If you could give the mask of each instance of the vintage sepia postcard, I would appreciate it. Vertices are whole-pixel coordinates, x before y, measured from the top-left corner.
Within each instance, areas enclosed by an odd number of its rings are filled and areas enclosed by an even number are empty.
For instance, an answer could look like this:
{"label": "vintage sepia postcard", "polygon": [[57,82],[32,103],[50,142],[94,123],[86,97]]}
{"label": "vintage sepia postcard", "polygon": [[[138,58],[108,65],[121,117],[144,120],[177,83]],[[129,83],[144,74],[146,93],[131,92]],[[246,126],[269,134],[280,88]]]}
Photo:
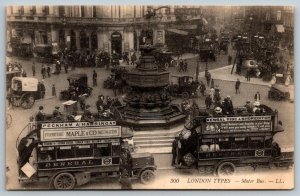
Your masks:
{"label": "vintage sepia postcard", "polygon": [[6,190],[15,190],[117,189],[294,189],[294,182],[294,11],[294,6],[263,6],[155,5],[66,5],[8,5],[6,9],[6,178]]}

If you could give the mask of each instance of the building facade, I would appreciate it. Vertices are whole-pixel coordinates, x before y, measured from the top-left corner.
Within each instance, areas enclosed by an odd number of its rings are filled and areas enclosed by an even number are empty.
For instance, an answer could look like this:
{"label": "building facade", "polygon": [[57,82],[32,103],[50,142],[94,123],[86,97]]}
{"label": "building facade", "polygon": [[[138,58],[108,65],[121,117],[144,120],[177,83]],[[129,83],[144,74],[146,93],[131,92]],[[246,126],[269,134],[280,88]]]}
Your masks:
{"label": "building facade", "polygon": [[124,52],[128,52],[132,50],[138,50],[139,46],[145,39],[145,29],[150,28],[153,44],[165,45],[165,30],[175,21],[174,10],[174,6],[164,6],[156,11],[155,17],[149,20],[145,17],[149,10],[156,9],[160,7],[139,5],[133,6],[126,6],[108,5],[106,6],[7,6],[7,38],[8,44],[12,39],[17,38],[22,43],[31,44],[33,47],[37,45],[49,45],[55,48],[62,48],[66,47],[79,50],[103,50],[111,53],[114,51],[120,54]]}

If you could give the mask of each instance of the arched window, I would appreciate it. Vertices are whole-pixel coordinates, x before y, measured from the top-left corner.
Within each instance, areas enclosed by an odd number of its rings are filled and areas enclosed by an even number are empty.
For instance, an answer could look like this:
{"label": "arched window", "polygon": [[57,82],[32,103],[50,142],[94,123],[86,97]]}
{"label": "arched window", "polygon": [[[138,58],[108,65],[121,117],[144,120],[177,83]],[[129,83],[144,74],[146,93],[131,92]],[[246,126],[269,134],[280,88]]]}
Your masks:
{"label": "arched window", "polygon": [[76,35],[74,31],[72,30],[71,29],[70,36],[70,46],[72,50],[76,49]]}
{"label": "arched window", "polygon": [[85,31],[81,31],[80,34],[80,46],[83,50],[85,48],[89,48],[89,39]]}
{"label": "arched window", "polygon": [[98,44],[97,31],[96,33],[95,31],[91,33],[91,49],[94,50],[98,48]]}

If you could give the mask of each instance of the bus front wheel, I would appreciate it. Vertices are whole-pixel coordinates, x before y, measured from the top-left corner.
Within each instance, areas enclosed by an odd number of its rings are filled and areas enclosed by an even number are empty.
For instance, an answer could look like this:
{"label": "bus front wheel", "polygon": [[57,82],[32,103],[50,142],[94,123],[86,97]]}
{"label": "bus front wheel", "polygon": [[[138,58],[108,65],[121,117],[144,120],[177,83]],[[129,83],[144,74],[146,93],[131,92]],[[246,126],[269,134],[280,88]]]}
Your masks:
{"label": "bus front wheel", "polygon": [[58,174],[54,179],[54,183],[53,181],[54,185],[53,183],[55,189],[62,190],[69,190],[74,188],[75,186],[75,182],[76,184],[75,178],[72,174],[68,173],[62,173]]}
{"label": "bus front wheel", "polygon": [[153,182],[155,178],[155,175],[153,170],[147,169],[143,171],[140,175],[140,179],[143,184],[149,184]]}
{"label": "bus front wheel", "polygon": [[234,175],[236,171],[236,168],[234,164],[230,162],[226,162],[222,163],[218,166],[217,171],[217,175],[220,176],[227,176]]}

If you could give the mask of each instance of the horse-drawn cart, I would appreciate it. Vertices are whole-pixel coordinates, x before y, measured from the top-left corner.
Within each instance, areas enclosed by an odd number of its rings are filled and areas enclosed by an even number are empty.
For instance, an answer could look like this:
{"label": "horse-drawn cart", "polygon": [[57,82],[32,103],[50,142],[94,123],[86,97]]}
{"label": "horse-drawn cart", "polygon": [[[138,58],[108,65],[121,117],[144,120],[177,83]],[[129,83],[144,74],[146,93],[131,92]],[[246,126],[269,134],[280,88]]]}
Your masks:
{"label": "horse-drawn cart", "polygon": [[12,77],[11,95],[9,95],[10,97],[11,102],[14,106],[19,107],[21,106],[22,108],[27,109],[31,108],[34,104],[35,100],[41,98],[41,94],[38,90],[38,86],[39,84],[37,79],[35,78],[21,77],[14,77],[13,79]]}

